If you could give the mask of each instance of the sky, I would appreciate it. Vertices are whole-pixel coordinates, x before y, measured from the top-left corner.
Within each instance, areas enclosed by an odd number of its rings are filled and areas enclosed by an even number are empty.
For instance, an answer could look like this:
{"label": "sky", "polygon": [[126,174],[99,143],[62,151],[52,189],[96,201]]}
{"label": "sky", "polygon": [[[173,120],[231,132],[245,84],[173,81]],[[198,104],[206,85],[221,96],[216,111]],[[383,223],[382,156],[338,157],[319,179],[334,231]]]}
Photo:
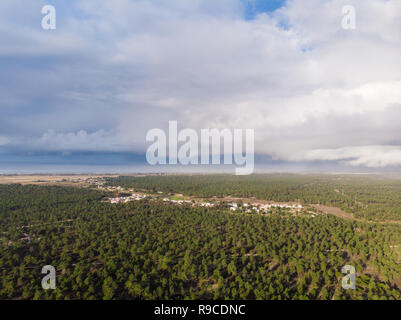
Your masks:
{"label": "sky", "polygon": [[[377,171],[400,170],[401,164],[401,2],[397,0],[221,0],[217,1],[207,0],[1,0],[0,8],[0,172],[59,171],[109,171],[146,169],[146,133],[153,128],[167,129],[169,120],[177,120],[180,128],[251,128],[255,130],[255,150],[259,167],[274,171],[321,170]],[[42,30],[42,7],[48,3],[56,8],[57,30]],[[343,5],[353,5],[356,10],[356,28],[349,30],[342,28]]]}

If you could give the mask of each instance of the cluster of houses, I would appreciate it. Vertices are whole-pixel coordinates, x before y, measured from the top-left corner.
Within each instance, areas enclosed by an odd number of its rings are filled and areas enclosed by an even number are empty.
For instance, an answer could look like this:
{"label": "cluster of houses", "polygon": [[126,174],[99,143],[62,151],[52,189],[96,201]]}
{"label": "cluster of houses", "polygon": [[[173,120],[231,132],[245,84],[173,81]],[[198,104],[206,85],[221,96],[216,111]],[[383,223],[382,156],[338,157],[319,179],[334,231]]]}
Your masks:
{"label": "cluster of houses", "polygon": [[[287,209],[293,212],[299,211],[304,208],[301,204],[271,203],[243,203],[239,204],[235,202],[229,202],[227,205],[230,211],[237,211],[249,213],[267,213],[273,208]],[[150,197],[153,201],[160,197],[156,196],[156,197],[150,195],[144,194],[133,193],[134,190],[133,189],[125,190],[118,186],[114,186],[110,187],[106,187],[109,191],[130,192],[132,193],[130,196],[126,196],[108,199],[107,201],[114,204],[121,203],[128,203],[126,202],[141,200]],[[179,199],[163,198],[162,201],[166,203],[176,204],[178,205],[189,204],[193,206],[208,207],[214,207],[216,203],[208,202],[199,202],[192,200]]]}
{"label": "cluster of houses", "polygon": [[141,200],[147,197],[147,195],[143,194],[137,194],[133,193],[132,195],[124,197],[110,198],[109,197],[108,202],[115,204],[120,203],[126,203],[132,201],[136,201]]}
{"label": "cluster of houses", "polygon": [[104,182],[105,183],[103,178],[95,177],[90,177],[85,179],[86,182],[91,184],[93,187],[102,188],[104,186]]}
{"label": "cluster of houses", "polygon": [[213,203],[207,202],[203,202],[199,205],[203,207],[213,207],[216,205]]}
{"label": "cluster of houses", "polygon": [[104,182],[97,181],[93,181],[95,182],[92,182],[92,185],[98,188],[103,188],[104,186]]}
{"label": "cluster of houses", "polygon": [[105,190],[110,191],[116,191],[123,192],[127,191],[134,192],[134,189],[125,190],[125,189],[120,186],[109,186],[105,187]]}
{"label": "cluster of houses", "polygon": [[197,202],[189,200],[175,200],[167,198],[165,198],[164,197],[163,202],[167,202],[175,204],[190,204],[193,206],[200,205],[198,206],[205,207],[214,207],[215,205],[214,203],[206,202]]}
{"label": "cluster of houses", "polygon": [[[105,182],[103,177],[96,177],[88,176],[90,177],[80,176],[76,176],[72,175],[74,176],[66,176],[57,181],[59,183],[63,183],[67,182],[74,183],[84,183],[88,184],[93,187],[101,188],[103,187]],[[39,180],[36,182],[44,182],[46,181]]]}
{"label": "cluster of houses", "polygon": [[231,211],[243,210],[248,213],[255,212],[260,213],[258,212],[262,212],[267,213],[271,208],[275,208],[288,209],[297,211],[302,210],[303,206],[299,204],[271,204],[255,203],[251,204],[245,203],[242,204],[242,209],[237,203],[233,202],[229,202],[228,206]]}
{"label": "cluster of houses", "polygon": [[167,198],[165,198],[164,197],[163,202],[168,202],[177,204],[192,203],[192,201],[188,200],[175,200]]}

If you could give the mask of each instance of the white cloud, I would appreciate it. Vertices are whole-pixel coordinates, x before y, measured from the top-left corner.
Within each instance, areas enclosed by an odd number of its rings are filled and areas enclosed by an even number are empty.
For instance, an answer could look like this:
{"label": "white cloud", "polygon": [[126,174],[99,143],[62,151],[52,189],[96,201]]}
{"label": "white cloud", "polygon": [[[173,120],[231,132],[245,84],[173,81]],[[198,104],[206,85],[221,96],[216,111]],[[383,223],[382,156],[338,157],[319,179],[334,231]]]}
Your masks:
{"label": "white cloud", "polygon": [[101,151],[106,149],[110,149],[110,151],[118,151],[121,146],[117,138],[114,133],[101,130],[91,133],[86,132],[84,129],[77,132],[61,133],[57,133],[51,130],[49,130],[38,140],[33,141],[33,148],[37,150],[44,150],[49,149],[59,151],[77,150],[82,151]]}
{"label": "white cloud", "polygon": [[308,151],[303,160],[325,160],[336,161],[340,160],[347,165],[355,166],[359,166],[363,165],[367,167],[381,167],[401,165],[401,147],[395,146],[361,146],[357,147],[347,147],[335,149],[323,149]]}

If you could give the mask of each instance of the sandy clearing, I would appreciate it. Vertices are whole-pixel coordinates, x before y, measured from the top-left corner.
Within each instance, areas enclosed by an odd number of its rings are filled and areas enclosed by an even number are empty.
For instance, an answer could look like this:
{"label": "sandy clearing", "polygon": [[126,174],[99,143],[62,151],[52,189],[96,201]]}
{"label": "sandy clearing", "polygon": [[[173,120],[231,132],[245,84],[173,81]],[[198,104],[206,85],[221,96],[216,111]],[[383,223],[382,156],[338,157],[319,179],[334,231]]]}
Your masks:
{"label": "sandy clearing", "polygon": [[312,206],[314,209],[322,211],[323,213],[327,213],[332,214],[336,216],[344,219],[353,220],[357,220],[352,213],[347,213],[340,209],[341,208],[327,206],[315,204],[316,205],[312,205]]}

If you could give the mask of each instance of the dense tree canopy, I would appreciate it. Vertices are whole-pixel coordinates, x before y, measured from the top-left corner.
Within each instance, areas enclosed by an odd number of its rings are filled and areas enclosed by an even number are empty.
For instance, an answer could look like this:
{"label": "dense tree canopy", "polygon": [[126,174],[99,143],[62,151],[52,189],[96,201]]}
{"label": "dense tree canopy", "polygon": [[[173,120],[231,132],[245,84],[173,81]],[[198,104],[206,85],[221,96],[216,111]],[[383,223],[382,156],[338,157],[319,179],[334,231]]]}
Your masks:
{"label": "dense tree canopy", "polygon": [[[0,298],[7,299],[275,299],[401,299],[401,225],[348,221],[329,215],[321,215],[314,218],[292,216],[278,212],[265,216],[252,214],[230,213],[227,209],[195,207],[189,204],[179,206],[145,199],[124,204],[112,204],[100,201],[107,195],[101,191],[72,187],[4,185],[0,187]],[[57,271],[57,290],[43,290],[41,285],[43,265],[53,265]],[[357,271],[356,290],[344,290],[341,286],[343,265],[354,265]],[[288,189],[287,199],[301,196],[303,191],[293,196],[287,180],[277,192]],[[252,181],[238,189],[238,193],[251,192]],[[216,183],[212,181],[202,192],[210,195]],[[186,191],[183,186],[174,185],[173,191],[195,193],[192,189]],[[165,188],[163,180],[155,189]],[[140,180],[143,188],[152,186],[145,183]],[[129,184],[138,187],[138,181]],[[222,190],[228,187],[222,183]]]}

